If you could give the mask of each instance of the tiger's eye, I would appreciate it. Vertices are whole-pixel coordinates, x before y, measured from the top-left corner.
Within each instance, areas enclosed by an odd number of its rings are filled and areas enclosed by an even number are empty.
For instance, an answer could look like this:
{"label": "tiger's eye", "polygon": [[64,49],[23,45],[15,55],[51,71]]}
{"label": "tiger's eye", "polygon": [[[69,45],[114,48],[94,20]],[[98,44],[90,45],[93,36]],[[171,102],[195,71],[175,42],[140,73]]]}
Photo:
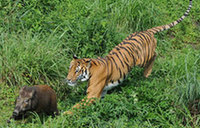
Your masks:
{"label": "tiger's eye", "polygon": [[79,66],[78,66],[75,71],[75,73],[79,72],[80,68]]}

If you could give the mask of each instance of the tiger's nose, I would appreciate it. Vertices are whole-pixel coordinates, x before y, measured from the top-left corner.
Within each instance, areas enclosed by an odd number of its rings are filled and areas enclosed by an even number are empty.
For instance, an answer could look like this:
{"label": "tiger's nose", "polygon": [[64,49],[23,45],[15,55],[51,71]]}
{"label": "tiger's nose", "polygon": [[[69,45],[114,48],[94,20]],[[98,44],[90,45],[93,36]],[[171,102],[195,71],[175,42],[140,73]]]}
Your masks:
{"label": "tiger's nose", "polygon": [[68,80],[67,78],[63,80],[62,83],[66,84],[67,83],[71,80]]}

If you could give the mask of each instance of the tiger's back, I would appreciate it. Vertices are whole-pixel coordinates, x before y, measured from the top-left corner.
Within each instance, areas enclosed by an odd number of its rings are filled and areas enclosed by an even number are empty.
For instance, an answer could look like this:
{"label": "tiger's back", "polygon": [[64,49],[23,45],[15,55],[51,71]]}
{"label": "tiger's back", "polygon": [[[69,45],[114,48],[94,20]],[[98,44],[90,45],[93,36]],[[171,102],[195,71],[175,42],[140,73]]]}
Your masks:
{"label": "tiger's back", "polygon": [[[124,40],[119,44],[111,51],[110,52],[108,56],[111,56],[116,55],[117,58],[123,61],[128,63],[130,67],[137,66],[144,67],[150,60],[154,55],[157,44],[157,42],[155,38],[153,33],[146,31],[142,32],[139,32],[131,34]],[[124,65],[124,64],[121,64],[123,69]],[[127,66],[126,63],[125,66]]]}

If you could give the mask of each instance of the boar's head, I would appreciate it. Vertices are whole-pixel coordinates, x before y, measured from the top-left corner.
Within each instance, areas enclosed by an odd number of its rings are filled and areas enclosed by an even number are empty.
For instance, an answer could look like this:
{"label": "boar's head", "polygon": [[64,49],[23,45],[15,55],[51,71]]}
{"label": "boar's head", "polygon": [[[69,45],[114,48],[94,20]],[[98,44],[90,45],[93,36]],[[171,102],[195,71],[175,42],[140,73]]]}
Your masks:
{"label": "boar's head", "polygon": [[36,92],[34,88],[32,87],[25,86],[21,88],[19,92],[19,95],[16,100],[15,107],[12,117],[12,118],[17,119],[19,119],[26,114],[27,111],[31,111],[32,110],[34,106],[33,102],[35,95]]}

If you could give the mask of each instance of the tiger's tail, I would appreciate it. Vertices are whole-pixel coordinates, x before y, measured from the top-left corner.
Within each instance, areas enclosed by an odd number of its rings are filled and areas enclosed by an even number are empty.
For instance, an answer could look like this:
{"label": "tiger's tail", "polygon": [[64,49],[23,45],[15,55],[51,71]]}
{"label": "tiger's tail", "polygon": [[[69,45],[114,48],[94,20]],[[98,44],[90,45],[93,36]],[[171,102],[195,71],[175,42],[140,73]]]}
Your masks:
{"label": "tiger's tail", "polygon": [[189,3],[189,7],[188,8],[182,17],[175,21],[169,24],[156,27],[149,29],[146,31],[152,32],[154,34],[158,32],[160,32],[171,28],[179,23],[187,16],[188,16],[189,13],[192,6],[192,0],[190,0]]}

